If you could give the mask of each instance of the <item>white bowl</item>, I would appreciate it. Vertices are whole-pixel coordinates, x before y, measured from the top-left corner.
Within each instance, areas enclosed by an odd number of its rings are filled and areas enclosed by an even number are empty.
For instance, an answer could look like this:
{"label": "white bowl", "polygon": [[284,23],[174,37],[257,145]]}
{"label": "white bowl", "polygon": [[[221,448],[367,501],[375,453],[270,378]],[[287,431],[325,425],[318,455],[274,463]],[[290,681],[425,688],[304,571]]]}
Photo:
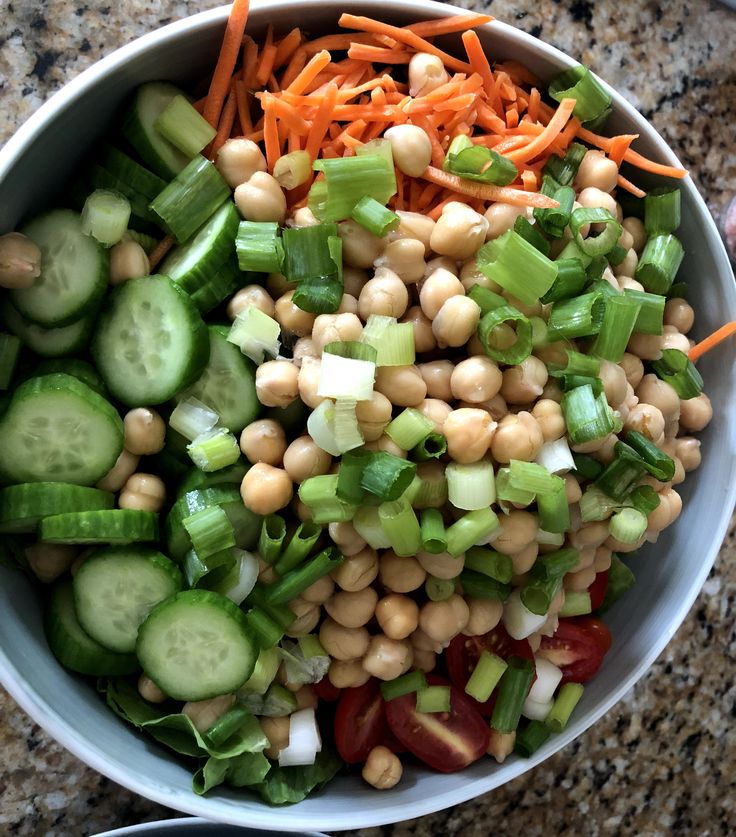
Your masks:
{"label": "white bowl", "polygon": [[[700,364],[714,408],[714,419],[703,435],[703,465],[683,485],[684,511],[678,521],[636,559],[637,585],[607,616],[615,642],[599,675],[589,685],[569,727],[526,761],[513,757],[499,767],[486,758],[459,774],[441,775],[410,766],[397,788],[377,794],[355,778],[339,778],[326,790],[295,806],[273,810],[244,793],[220,789],[202,798],[191,793],[191,772],[149,739],[141,737],[112,714],[87,682],[64,671],[52,657],[44,640],[39,599],[29,583],[15,571],[0,569],[0,677],[11,694],[39,724],[82,760],[120,784],[159,803],[215,821],[267,829],[296,830],[331,830],[372,826],[419,816],[463,802],[513,779],[565,746],[611,708],[651,665],[686,615],[715,560],[736,496],[736,392],[733,376],[736,347],[733,342],[708,355]],[[211,69],[228,10],[224,6],[172,24],[129,44],[93,66],[61,90],[24,125],[0,153],[0,232],[12,229],[28,213],[43,208],[106,125],[125,95],[142,81],[161,78],[192,82]],[[696,299],[696,336],[703,336],[727,320],[736,319],[736,291],[726,254],[709,213],[690,179],[682,181],[682,225],[679,234],[687,254],[679,275],[704,292]],[[513,28],[496,21],[479,32],[491,58],[515,58],[545,80],[574,63],[568,56]],[[331,28],[345,6],[341,0],[268,0],[253,3],[248,31],[258,34],[269,21],[281,32],[298,23],[317,30]],[[615,104],[608,131],[641,134],[636,147],[643,153],[670,165],[678,162],[659,135],[622,97],[609,88]],[[457,9],[431,2],[355,0],[349,10],[401,23],[458,13]]]}

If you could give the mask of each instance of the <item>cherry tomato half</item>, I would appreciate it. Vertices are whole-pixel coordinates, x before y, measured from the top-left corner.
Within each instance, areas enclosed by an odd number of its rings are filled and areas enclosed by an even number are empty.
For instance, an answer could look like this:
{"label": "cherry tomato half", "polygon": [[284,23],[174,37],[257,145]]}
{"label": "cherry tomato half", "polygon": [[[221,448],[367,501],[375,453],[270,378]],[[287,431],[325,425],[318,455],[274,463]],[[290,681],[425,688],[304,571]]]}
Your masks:
{"label": "cherry tomato half", "polygon": [[594,580],[588,589],[591,603],[591,609],[594,613],[601,605],[605,597],[608,583],[608,570],[597,573]]}
{"label": "cherry tomato half", "polygon": [[559,667],[563,674],[562,683],[571,682],[584,683],[591,679],[598,671],[605,655],[611,646],[612,640],[610,632],[604,623],[592,617],[579,617],[572,619],[561,619],[557,630],[553,637],[543,637],[538,654]]}
{"label": "cherry tomato half", "polygon": [[[449,713],[417,713],[416,708],[416,693],[409,694],[386,702],[386,716],[390,730],[403,746],[430,767],[440,772],[450,773],[461,770],[478,759],[486,752],[490,737],[490,728],[476,708],[477,703],[451,685],[451,708]],[[433,685],[450,685],[444,680],[435,676],[429,676],[427,681]]]}
{"label": "cherry tomato half", "polygon": [[327,675],[325,675],[320,681],[313,685],[313,687],[319,699],[328,702],[333,702],[337,700],[341,694],[341,690],[332,684]]}
{"label": "cherry tomato half", "polygon": [[351,764],[364,762],[373,748],[388,739],[388,731],[384,709],[384,702],[380,690],[378,681],[372,678],[365,685],[355,688],[348,688],[343,690],[336,708],[334,724],[336,746],[339,754],[345,762]]}

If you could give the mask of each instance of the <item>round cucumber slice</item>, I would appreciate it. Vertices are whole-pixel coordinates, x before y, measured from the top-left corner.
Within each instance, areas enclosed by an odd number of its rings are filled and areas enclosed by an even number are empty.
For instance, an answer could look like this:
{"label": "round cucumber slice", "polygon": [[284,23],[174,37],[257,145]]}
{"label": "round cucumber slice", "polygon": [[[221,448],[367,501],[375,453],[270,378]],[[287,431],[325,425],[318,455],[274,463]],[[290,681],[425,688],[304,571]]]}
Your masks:
{"label": "round cucumber slice", "polygon": [[195,701],[209,698],[236,691],[252,674],[258,654],[258,649],[248,629],[244,613],[226,597],[210,591],[192,590],[178,593],[155,607],[140,627],[136,648],[138,658],[146,674],[168,695],[176,700]]}
{"label": "round cucumber slice", "polygon": [[59,373],[71,375],[84,383],[104,398],[109,394],[100,375],[92,365],[86,361],[75,358],[66,358],[62,359],[49,359],[41,361],[34,370],[34,375],[45,375]]}
{"label": "round cucumber slice", "polygon": [[0,420],[0,473],[11,482],[64,482],[92,486],[112,468],[123,447],[123,426],[121,418],[111,404],[75,377],[58,373],[29,379],[17,388],[7,409]]}
{"label": "round cucumber slice", "polygon": [[119,654],[106,649],[86,633],[80,625],[76,615],[72,582],[68,580],[54,586],[44,617],[44,624],[47,640],[52,653],[64,667],[78,673],[93,676],[117,676],[131,674],[141,669],[135,654]]}
{"label": "round cucumber slice", "polygon": [[54,543],[77,544],[127,544],[140,541],[158,541],[158,528],[157,515],[149,511],[125,509],[105,510],[59,514],[43,518],[39,525],[39,536],[41,540]]}
{"label": "round cucumber slice", "polygon": [[41,482],[20,484],[0,489],[0,532],[6,533],[34,532],[40,518],[63,513],[108,509],[114,508],[115,498],[112,493],[94,488],[84,487],[68,483]]}
{"label": "round cucumber slice", "polygon": [[182,480],[177,490],[177,495],[180,497],[189,492],[198,489],[203,489],[218,486],[230,487],[235,486],[239,487],[250,466],[242,457],[237,463],[214,472],[205,472],[195,467],[190,470]]}
{"label": "round cucumber slice", "polygon": [[198,311],[185,292],[166,276],[151,276],[127,281],[110,293],[108,304],[99,319],[92,343],[93,358],[110,392],[129,407],[156,405],[173,398],[175,394],[198,379],[207,363],[209,355],[209,342],[207,329]]}
{"label": "round cucumber slice", "polygon": [[83,351],[88,345],[94,324],[94,316],[89,314],[64,326],[48,328],[38,325],[25,318],[7,299],[2,308],[3,319],[10,331],[19,338],[31,350],[42,357],[55,358],[77,353]]}
{"label": "round cucumber slice", "polygon": [[74,597],[77,615],[81,626],[90,636],[106,648],[121,653],[134,652],[139,626],[155,606],[183,588],[182,575],[173,563],[160,552],[136,545],[106,548],[94,551],[83,563],[73,580]]}

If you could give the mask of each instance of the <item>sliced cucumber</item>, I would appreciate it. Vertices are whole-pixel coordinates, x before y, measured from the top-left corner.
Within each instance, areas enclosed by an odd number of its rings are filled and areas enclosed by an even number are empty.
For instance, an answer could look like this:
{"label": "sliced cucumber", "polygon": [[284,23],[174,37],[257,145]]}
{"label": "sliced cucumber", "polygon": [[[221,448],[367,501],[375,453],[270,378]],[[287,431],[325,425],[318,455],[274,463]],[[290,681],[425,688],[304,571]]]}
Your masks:
{"label": "sliced cucumber", "polygon": [[155,229],[161,229],[160,220],[149,208],[151,198],[139,192],[129,183],[116,177],[106,169],[94,163],[87,172],[83,181],[84,186],[89,192],[99,189],[116,191],[124,195],[131,205],[131,214]]}
{"label": "sliced cucumber", "polygon": [[140,627],[136,648],[138,658],[146,674],[168,695],[176,700],[196,701],[234,692],[251,676],[258,654],[258,648],[249,632],[243,612],[224,596],[210,591],[191,590],[178,593],[155,607]]}
{"label": "sliced cucumber", "polygon": [[165,180],[152,172],[115,147],[107,145],[103,148],[98,157],[98,163],[115,178],[148,199],[149,204],[167,185]]}
{"label": "sliced cucumber", "polygon": [[40,518],[69,512],[81,512],[114,508],[115,498],[112,493],[93,488],[58,482],[21,483],[0,489],[0,532],[5,533],[34,532]]}
{"label": "sliced cucumber", "polygon": [[169,277],[191,294],[208,282],[211,275],[221,268],[226,261],[232,260],[234,252],[234,243],[240,220],[237,210],[231,201],[226,201],[189,241],[173,249],[160,266],[160,272]]}
{"label": "sliced cucumber", "polygon": [[20,231],[33,240],[42,251],[41,274],[31,288],[15,289],[10,292],[10,298],[19,312],[33,322],[46,327],[70,324],[94,309],[105,291],[109,278],[109,259],[104,247],[82,232],[80,215],[72,210],[58,209],[37,217]]}
{"label": "sliced cucumber", "polygon": [[198,379],[206,365],[209,355],[209,342],[207,329],[200,315],[185,292],[165,276],[150,276],[126,281],[110,294],[108,303],[98,321],[92,344],[92,354],[103,379],[113,395],[128,406],[152,406],[166,401]]}
{"label": "sliced cucumber", "polygon": [[69,544],[127,544],[140,541],[147,542],[158,540],[158,523],[156,514],[148,511],[124,509],[64,513],[43,518],[40,522],[38,530],[40,539],[47,542]]}
{"label": "sliced cucumber", "polygon": [[17,388],[6,411],[0,420],[0,473],[13,482],[65,482],[80,485],[93,485],[111,469],[123,449],[123,426],[121,418],[111,404],[75,377],[58,373],[29,379]]}
{"label": "sliced cucumber", "polygon": [[218,306],[244,284],[243,277],[235,261],[231,260],[225,263],[212,274],[207,282],[191,294],[191,299],[201,314],[206,314]]}
{"label": "sliced cucumber", "polygon": [[122,131],[126,139],[145,163],[162,178],[169,180],[174,177],[186,166],[190,159],[167,140],[155,129],[154,123],[176,95],[186,95],[174,85],[164,82],[150,82],[142,85],[135,92],[133,101],[123,119]]}
{"label": "sliced cucumber", "polygon": [[178,486],[177,495],[182,496],[190,491],[218,486],[235,486],[239,487],[250,466],[242,457],[241,460],[232,465],[214,472],[205,472],[195,467],[190,470]]}
{"label": "sliced cucumber", "polygon": [[139,670],[140,666],[135,654],[118,654],[105,648],[89,636],[80,625],[75,610],[72,581],[65,581],[53,586],[44,619],[45,632],[50,649],[57,659],[66,668],[79,673],[92,676],[118,676],[131,674]]}
{"label": "sliced cucumber", "polygon": [[75,358],[67,358],[63,360],[57,359],[49,359],[41,361],[34,370],[34,375],[45,375],[59,373],[71,375],[84,383],[104,398],[109,394],[100,375],[92,365],[86,361]]}
{"label": "sliced cucumber", "polygon": [[171,561],[158,551],[137,545],[133,546],[112,547],[95,550],[83,563],[73,580],[74,597],[77,615],[82,628],[94,639],[108,649],[121,653],[134,652],[139,626],[154,607],[183,588],[182,574]]}
{"label": "sliced cucumber", "polygon": [[32,322],[19,313],[15,307],[6,299],[2,308],[3,319],[9,330],[18,337],[31,350],[44,357],[61,357],[83,351],[88,345],[94,324],[94,313],[85,315],[81,319],[64,326],[53,328],[46,328]]}
{"label": "sliced cucumber", "polygon": [[255,386],[255,365],[233,344],[227,341],[229,330],[226,326],[209,326],[210,354],[208,363],[199,379],[180,395],[181,399],[195,397],[214,410],[220,417],[220,423],[234,433],[238,433],[258,416],[261,410],[261,405],[257,397]]}

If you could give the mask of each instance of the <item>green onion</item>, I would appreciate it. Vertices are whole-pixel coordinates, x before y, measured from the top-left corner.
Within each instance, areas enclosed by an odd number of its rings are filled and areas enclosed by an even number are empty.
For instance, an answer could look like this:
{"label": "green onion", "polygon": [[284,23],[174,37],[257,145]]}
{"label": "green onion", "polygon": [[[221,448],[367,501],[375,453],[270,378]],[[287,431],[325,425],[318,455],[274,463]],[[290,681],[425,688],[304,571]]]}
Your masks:
{"label": "green onion", "polygon": [[646,232],[650,235],[673,233],[679,228],[681,219],[681,194],[678,187],[660,187],[649,191],[644,199],[645,213],[644,219]]}
{"label": "green onion", "polygon": [[512,584],[504,584],[486,575],[464,568],[459,577],[464,594],[471,597],[504,601],[508,598],[512,591]]}
{"label": "green onion", "polygon": [[554,489],[557,479],[544,468],[534,463],[511,459],[509,463],[509,480],[512,488],[534,494],[543,493]]}
{"label": "green onion", "polygon": [[413,327],[411,323],[398,323],[395,318],[381,315],[370,315],[361,335],[360,342],[373,346],[377,353],[376,366],[400,366],[413,364],[415,360],[415,348]]}
{"label": "green onion", "polygon": [[617,242],[607,256],[607,261],[610,266],[618,266],[623,262],[627,255],[628,251],[619,244]]}
{"label": "green onion", "polygon": [[434,423],[417,410],[412,408],[407,408],[388,424],[384,432],[403,450],[410,450],[424,440],[433,431]]}
{"label": "green onion", "polygon": [[280,555],[283,544],[286,534],[286,523],[280,515],[272,514],[263,518],[258,547],[258,553],[263,560],[270,564],[274,564]]}
{"label": "green onion", "polygon": [[283,247],[279,234],[279,225],[275,222],[260,222],[242,221],[239,226],[235,244],[239,267],[241,271],[270,272],[281,272],[284,254]]}
{"label": "green onion", "polygon": [[572,349],[565,348],[566,362],[564,366],[557,364],[550,364],[548,367],[550,374],[555,377],[565,374],[596,377],[600,374],[600,360],[595,357],[583,354]]}
{"label": "green onion", "polygon": [[234,464],[239,459],[241,454],[238,442],[234,435],[224,428],[220,428],[205,432],[196,437],[187,447],[187,451],[194,464],[203,471],[209,472],[216,471]]}
{"label": "green onion", "polygon": [[591,349],[593,354],[617,364],[623,357],[630,337],[635,327],[640,311],[641,303],[631,296],[623,295],[606,297],[604,315],[600,330]]}
{"label": "green onion", "polygon": [[435,432],[431,432],[416,446],[411,450],[410,455],[412,459],[418,462],[422,462],[432,459],[438,459],[446,453],[447,447],[446,439],[442,434]]}
{"label": "green onion", "polygon": [[540,528],[547,532],[560,534],[566,532],[570,527],[570,512],[566,494],[565,481],[561,477],[553,475],[554,482],[552,488],[542,493],[537,493],[537,506]]}
{"label": "green onion", "polygon": [[552,600],[559,591],[562,583],[561,579],[557,578],[533,578],[521,589],[520,594],[521,602],[528,611],[535,615],[542,616],[546,614],[549,610]]}
{"label": "green onion", "polygon": [[[200,586],[211,587],[215,584],[235,566],[236,558],[232,548],[226,548],[203,557],[194,550],[189,550],[185,555],[182,568],[188,587],[193,588]],[[207,579],[207,585],[201,585],[204,579]]]}
{"label": "green onion", "polygon": [[180,243],[187,241],[214,213],[231,195],[230,188],[212,163],[198,154],[163,190],[150,204],[150,208],[160,219],[165,229]]}
{"label": "green onion", "polygon": [[473,671],[465,687],[465,692],[480,703],[483,703],[489,699],[491,694],[498,684],[502,676],[508,667],[506,662],[496,655],[484,650],[481,654]]}
{"label": "green onion", "polygon": [[283,189],[288,190],[294,189],[308,181],[311,175],[312,167],[311,158],[307,151],[297,150],[282,156],[276,161],[273,171],[273,175]]}
{"label": "green onion", "polygon": [[628,498],[628,504],[642,513],[647,516],[659,506],[660,500],[658,495],[651,486],[645,485],[641,485],[634,488]]}
{"label": "green onion", "polygon": [[647,526],[647,517],[640,511],[634,508],[623,508],[612,516],[609,522],[609,534],[621,543],[632,544],[638,541],[645,533]]}
{"label": "green onion", "polygon": [[286,604],[275,604],[269,601],[267,595],[268,588],[258,582],[246,598],[247,603],[253,607],[257,608],[267,614],[278,626],[284,630],[288,629],[296,619],[295,615]]}
{"label": "green onion", "polygon": [[200,559],[205,559],[218,552],[231,548],[235,546],[235,537],[233,527],[225,511],[220,506],[210,506],[184,519],[182,523],[191,540],[194,549]]}
{"label": "green onion", "polygon": [[586,254],[577,244],[572,238],[557,256],[556,263],[563,261],[576,260],[582,264],[583,269],[587,269],[592,263],[592,257]]}
{"label": "green onion", "polygon": [[301,522],[291,538],[288,544],[274,565],[275,572],[280,576],[285,574],[303,562],[309,554],[319,538],[322,531],[321,527],[312,520]]}
{"label": "green onion", "polygon": [[342,398],[362,401],[371,400],[374,384],[376,351],[372,346],[355,341],[331,342],[324,347],[321,361],[320,376],[317,394],[321,397],[338,399]]}
{"label": "green onion", "polygon": [[683,281],[680,281],[672,284],[667,294],[667,298],[678,298],[687,299],[689,294],[689,287],[687,283]]}
{"label": "green onion", "polygon": [[451,691],[449,686],[428,686],[417,691],[416,696],[416,711],[420,713],[441,713],[450,712],[451,708]]}
{"label": "green onion", "polygon": [[592,613],[590,594],[586,589],[585,591],[566,591],[564,604],[559,613],[559,617],[574,617]]}
{"label": "green onion", "polygon": [[490,241],[481,247],[476,256],[478,269],[486,276],[522,302],[529,305],[536,303],[552,286],[557,276],[557,266],[514,231],[509,230],[498,238]]}
{"label": "green onion", "polygon": [[554,154],[550,156],[543,169],[543,174],[550,176],[562,186],[568,186],[572,185],[582,160],[588,149],[580,143],[572,143],[565,154],[564,158]]}
{"label": "green onion", "polygon": [[360,430],[355,412],[357,401],[353,399],[337,399],[336,403],[327,398],[313,410],[307,421],[307,431],[314,441],[320,448],[333,456],[337,456],[362,445],[364,440]]}
{"label": "green onion", "polygon": [[507,660],[507,668],[500,679],[498,695],[493,711],[491,721],[491,727],[501,733],[510,733],[515,731],[518,725],[523,705],[534,677],[534,666],[532,661],[513,656]]}
{"label": "green onion", "polygon": [[[622,226],[609,211],[599,207],[594,208],[580,207],[573,210],[570,216],[569,226],[576,244],[586,255],[593,257],[606,255],[614,247],[621,235],[623,230]],[[581,233],[582,227],[588,224],[604,224],[604,230],[596,236],[583,238]]]}
{"label": "green onion", "polygon": [[522,732],[517,735],[514,744],[514,752],[518,755],[524,758],[529,758],[548,740],[552,732],[544,722],[536,720],[531,720]]}
{"label": "green onion", "polygon": [[308,479],[301,483],[298,493],[299,498],[309,509],[314,523],[320,525],[333,522],[351,521],[356,507],[345,502],[337,496],[338,475],[319,475]]}
{"label": "green onion", "polygon": [[355,204],[351,213],[353,219],[372,234],[379,237],[384,237],[399,226],[401,219],[397,214],[370,196],[365,196]]}
{"label": "green onion", "polygon": [[288,281],[297,283],[297,287],[292,298],[293,303],[303,310],[316,314],[333,313],[338,309],[343,294],[341,241],[337,235],[336,225],[332,223],[324,223],[308,227],[284,228],[282,238],[284,251],[283,272]]}
{"label": "green onion", "polygon": [[[462,135],[455,138],[448,151],[443,164],[443,169],[450,173],[469,180],[501,186],[505,186],[513,182],[518,177],[518,169],[512,161],[496,152],[484,146],[475,145]],[[463,140],[471,143],[462,147],[459,142]]]}
{"label": "green onion", "polygon": [[253,607],[246,614],[246,621],[250,630],[255,637],[261,650],[266,650],[272,648],[277,645],[282,638],[285,630],[275,621],[271,617],[268,613],[258,607]]}
{"label": "green onion", "polygon": [[605,301],[601,292],[587,294],[570,299],[555,302],[550,313],[548,321],[548,334],[550,340],[573,339],[579,337],[595,335],[599,331],[605,312]]}
{"label": "green onion", "polygon": [[447,545],[447,550],[450,555],[456,557],[464,553],[472,546],[482,539],[487,537],[499,528],[500,524],[497,516],[493,510],[488,508],[470,511],[446,529]]}
{"label": "green onion", "polygon": [[265,594],[267,602],[271,604],[285,604],[291,601],[307,588],[324,576],[330,573],[343,563],[344,557],[332,546],[319,553],[306,564],[292,571],[276,582],[266,588]]}
{"label": "green onion", "polygon": [[384,503],[378,507],[378,516],[384,533],[390,542],[391,547],[398,556],[413,556],[420,550],[422,542],[420,524],[412,507],[407,502],[399,500]]}
{"label": "green onion", "polygon": [[[477,334],[488,356],[501,363],[512,365],[517,365],[527,358],[531,354],[532,346],[532,329],[529,319],[515,308],[507,304],[488,312],[482,317],[478,326]],[[506,340],[510,323],[515,323],[515,340],[509,345]]]}
{"label": "green onion", "polygon": [[701,394],[703,387],[703,378],[685,353],[676,349],[664,349],[661,358],[651,364],[654,371],[660,379],[669,384],[675,391],[680,399],[687,400]]}
{"label": "green onion", "polygon": [[564,684],[560,689],[550,710],[544,722],[549,727],[552,732],[559,733],[565,728],[573,711],[583,695],[584,689],[583,684],[569,682]]}
{"label": "green onion", "polygon": [[398,500],[410,485],[416,472],[416,464],[383,451],[376,451],[372,457],[366,462],[361,475],[360,485],[367,491],[385,501],[393,501]]}
{"label": "green onion", "polygon": [[586,271],[581,261],[576,258],[569,258],[561,259],[557,258],[556,263],[558,267],[558,274],[552,286],[546,294],[541,297],[541,302],[545,304],[575,297],[581,292],[587,281]]}
{"label": "green onion", "polygon": [[590,384],[567,391],[562,397],[561,406],[570,440],[573,446],[604,437],[614,430],[613,415],[603,392],[596,396]]}
{"label": "green onion", "polygon": [[626,436],[625,441],[642,459],[648,472],[658,480],[664,482],[668,482],[673,478],[675,471],[675,462],[652,442],[640,433],[636,431],[629,431]]}
{"label": "green onion", "polygon": [[663,330],[663,320],[666,297],[660,295],[626,288],[624,292],[625,296],[633,299],[641,304],[634,329],[635,332],[659,335]]}
{"label": "green onion", "polygon": [[447,503],[447,483],[442,466],[438,463],[434,464],[428,462],[420,475],[421,463],[418,467],[418,472],[409,488],[403,496],[411,503],[415,509],[434,508],[440,508]]}
{"label": "green onion", "polygon": [[559,102],[566,98],[573,98],[576,102],[573,114],[585,127],[593,131],[601,126],[611,111],[611,98],[601,85],[588,69],[582,65],[578,65],[559,74],[551,82],[549,88],[549,96]]}
{"label": "green onion", "polygon": [[5,333],[0,332],[0,390],[6,390],[11,382],[17,363],[21,347],[21,342],[18,337]]}
{"label": "green onion", "polygon": [[533,492],[516,488],[511,485],[510,472],[508,466],[500,469],[496,474],[496,491],[498,500],[516,505],[527,506],[534,502],[535,496]]}
{"label": "green onion", "polygon": [[239,693],[257,694],[263,695],[276,677],[281,661],[279,650],[275,647],[271,646],[260,651],[252,674],[239,690]]}
{"label": "green onion", "polygon": [[534,209],[534,216],[542,230],[553,238],[561,238],[570,220],[575,198],[575,191],[569,186],[563,186],[545,174],[540,192],[558,202],[559,206],[555,208],[543,209]]}
{"label": "green onion", "polygon": [[173,410],[169,418],[169,426],[175,431],[189,441],[204,433],[211,431],[216,427],[219,421],[219,415],[204,403],[193,397],[189,397],[179,402]]}
{"label": "green onion", "polygon": [[545,320],[541,317],[533,316],[529,318],[532,331],[532,343],[533,349],[542,348],[548,344],[547,333],[547,326]]}
{"label": "green onion", "polygon": [[392,147],[390,141],[384,138],[376,138],[364,144],[357,146],[355,150],[356,155],[360,157],[367,156],[378,156],[385,160],[393,173],[394,169],[394,164]]}
{"label": "green onion", "polygon": [[366,196],[372,197],[384,206],[396,192],[396,184],[393,166],[382,154],[364,154],[351,157],[332,159],[319,159],[314,162],[313,168],[324,173],[324,180],[318,180],[313,184],[308,197],[308,205],[315,217],[322,221],[339,221],[350,217],[355,205]]}
{"label": "green onion", "polygon": [[362,506],[355,511],[352,521],[353,527],[372,549],[387,549],[391,547],[391,543],[382,526],[377,506]]}
{"label": "green onion", "polygon": [[591,386],[594,395],[597,396],[604,391],[602,380],[598,377],[591,377],[583,375],[567,374],[562,374],[558,379],[558,383],[563,391],[566,392],[579,387],[587,385]]}
{"label": "green onion", "polygon": [[567,547],[556,551],[541,555],[535,563],[533,572],[539,577],[547,579],[561,579],[568,572],[572,570],[577,566],[579,559],[579,553],[575,548]]}
{"label": "green onion", "polygon": [[361,448],[346,452],[342,457],[338,468],[337,495],[344,502],[355,505],[359,505],[363,503],[366,497],[366,492],[360,483],[363,470],[367,462],[371,460],[373,452]]}
{"label": "green onion", "polygon": [[600,462],[587,454],[577,453],[572,454],[575,465],[574,469],[577,474],[584,479],[589,480],[593,480],[597,478],[604,469],[604,465]]}
{"label": "green onion", "polygon": [[[583,493],[579,502],[582,523],[605,520],[610,517],[613,512],[620,507],[622,500],[617,498],[613,498],[596,485],[589,485]],[[613,488],[617,495],[626,496],[627,487],[620,489]],[[644,470],[635,469],[634,474],[634,480],[639,479]],[[631,481],[627,478],[621,486],[628,486]],[[616,484],[619,478],[618,472],[612,484]]]}
{"label": "green onion", "polygon": [[251,714],[245,707],[236,705],[218,718],[206,731],[203,736],[208,743],[213,747],[218,747],[223,744],[251,718]]}
{"label": "green onion", "polygon": [[496,500],[496,493],[493,466],[490,461],[484,460],[478,462],[467,464],[452,462],[447,465],[445,473],[447,478],[449,502],[456,508],[469,511],[482,509],[491,505]]}
{"label": "green onion", "polygon": [[641,456],[631,447],[627,444],[619,441],[614,446],[615,457],[597,478],[595,484],[597,488],[616,501],[621,502],[625,499],[644,474],[646,470],[646,466]]}
{"label": "green onion", "polygon": [[670,289],[684,256],[684,251],[680,242],[673,234],[660,234],[649,238],[640,257],[634,278],[641,283],[646,291],[657,294],[666,295]]}
{"label": "green onion", "polygon": [[565,539],[563,534],[551,533],[540,528],[538,531],[536,540],[539,545],[546,545],[560,547],[563,545]]}
{"label": "green onion", "polygon": [[550,242],[539,232],[538,225],[532,225],[524,215],[519,215],[514,224],[513,230],[536,249],[540,251],[545,256],[549,257],[551,246]]}
{"label": "green onion", "polygon": [[427,688],[427,682],[424,673],[420,671],[413,671],[389,681],[381,682],[380,689],[384,700],[389,701],[421,690]]}
{"label": "green onion", "polygon": [[127,198],[117,192],[103,189],[98,189],[91,193],[86,199],[81,215],[81,228],[83,233],[92,237],[104,246],[109,247],[120,242],[127,229],[131,212],[131,207]]}
{"label": "green onion", "polygon": [[309,634],[299,637],[297,641],[302,654],[305,660],[311,659],[317,657],[326,657],[327,653],[319,640],[318,636],[312,634]]}
{"label": "green onion", "polygon": [[238,346],[242,352],[257,364],[263,363],[266,352],[274,358],[279,354],[279,345],[280,327],[277,321],[253,305],[250,305],[237,315],[227,336],[227,341]]}
{"label": "green onion", "polygon": [[215,137],[216,131],[192,105],[183,95],[175,95],[154,122],[154,129],[190,159],[201,152]]}
{"label": "green onion", "polygon": [[424,586],[425,593],[431,601],[444,601],[450,598],[455,592],[455,581],[452,579],[440,579],[430,575],[425,581]]}
{"label": "green onion", "polygon": [[503,584],[509,584],[513,576],[513,562],[510,556],[486,547],[474,546],[466,550],[464,568],[487,576]]}
{"label": "green onion", "polygon": [[626,591],[632,587],[635,582],[635,577],[627,565],[622,562],[615,552],[612,556],[612,562],[608,572],[608,581],[603,602],[596,612],[599,614],[604,612],[610,608]]}
{"label": "green onion", "polygon": [[502,296],[476,283],[473,285],[468,293],[469,298],[473,300],[480,307],[482,316],[496,309],[504,306],[508,306],[508,301]]}
{"label": "green onion", "polygon": [[447,542],[444,523],[442,516],[438,509],[432,508],[421,510],[420,517],[420,523],[422,543],[422,550],[434,554],[439,554],[445,552],[447,548]]}

